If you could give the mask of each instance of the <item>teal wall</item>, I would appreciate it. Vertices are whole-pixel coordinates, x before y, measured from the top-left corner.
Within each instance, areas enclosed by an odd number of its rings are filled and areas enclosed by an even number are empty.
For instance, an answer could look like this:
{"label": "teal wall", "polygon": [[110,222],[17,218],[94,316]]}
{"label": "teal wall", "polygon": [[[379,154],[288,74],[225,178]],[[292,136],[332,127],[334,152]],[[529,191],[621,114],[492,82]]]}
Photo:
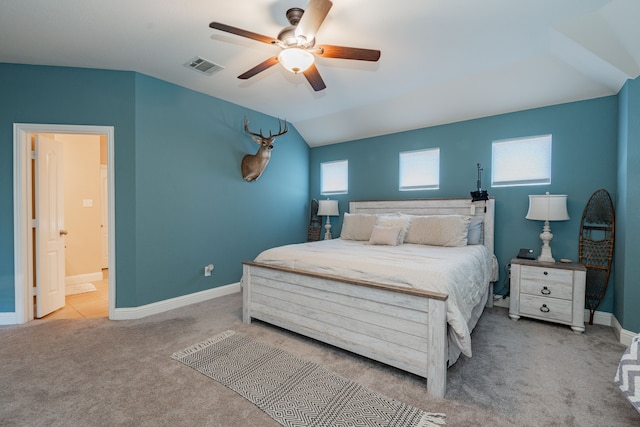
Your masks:
{"label": "teal wall", "polygon": [[618,95],[620,112],[619,116],[618,169],[618,194],[616,218],[615,279],[615,299],[614,314],[625,329],[638,332],[640,331],[640,265],[637,260],[640,256],[640,247],[637,242],[640,234],[640,160],[640,79],[628,81]]}
{"label": "teal wall", "polygon": [[[115,126],[116,246],[116,307],[134,307],[235,282],[241,278],[241,261],[251,259],[264,248],[305,240],[308,221],[308,176],[309,148],[294,128],[277,139],[270,164],[261,178],[253,183],[243,182],[239,167],[242,155],[256,151],[257,145],[242,131],[242,119],[246,114],[254,127],[267,129],[277,125],[276,119],[236,105],[139,74],[127,72],[5,64],[0,64],[0,198],[0,292],[0,312],[14,312],[13,201],[13,123],[34,123]],[[204,266],[210,263],[216,267],[211,278],[202,275]]]}
{"label": "teal wall", "polygon": [[[253,259],[261,251],[270,247],[306,240],[306,230],[308,222],[308,147],[292,125],[288,133],[276,138],[271,160],[265,172],[256,182],[248,183],[241,178],[240,165],[243,155],[257,152],[258,146],[243,130],[243,117],[247,116],[252,130],[277,128],[277,119],[143,75],[136,75],[136,254],[136,295],[121,302],[134,301],[140,305],[239,281],[241,274],[241,261]],[[216,267],[211,279],[203,277],[203,267],[212,262]]]}
{"label": "teal wall", "polygon": [[[599,188],[606,188],[615,199],[616,191],[618,105],[615,96],[530,110],[404,132],[338,144],[312,148],[310,158],[310,197],[321,198],[319,186],[321,162],[345,159],[349,160],[349,194],[331,197],[338,200],[341,213],[348,209],[348,200],[456,197],[467,197],[476,186],[477,162],[483,165],[483,188],[489,187],[491,175],[491,143],[495,140],[546,134],[553,134],[552,153],[553,157],[551,185],[495,188],[488,188],[489,194],[496,198],[496,215],[495,252],[501,266],[501,280],[495,289],[500,293],[505,277],[504,268],[521,247],[533,248],[539,253],[541,242],[538,236],[542,230],[542,222],[525,220],[529,194],[567,194],[570,221],[552,223],[551,228],[554,238],[551,244],[554,258],[577,259],[579,228],[583,209],[592,193]],[[440,189],[408,192],[398,190],[399,152],[440,146]],[[609,312],[613,311],[613,286],[611,285],[599,310]],[[332,219],[334,235],[339,235],[342,221]]]}
{"label": "teal wall", "polygon": [[[613,281],[599,310],[614,313],[625,329],[640,332],[640,313],[636,308],[640,299],[638,251],[634,238],[640,229],[640,187],[632,185],[640,181],[640,80],[629,81],[619,95],[501,115],[310,149],[294,128],[277,139],[272,159],[264,175],[253,184],[242,181],[239,165],[243,155],[258,148],[242,130],[242,118],[247,115],[253,128],[274,128],[275,118],[149,77],[131,72],[0,64],[0,201],[0,275],[0,312],[14,312],[13,201],[13,123],[34,123],[115,126],[116,241],[117,307],[134,307],[239,281],[242,263],[268,247],[306,240],[309,197],[319,198],[319,164],[325,161],[349,159],[349,194],[332,197],[339,200],[341,213],[348,209],[348,200],[441,197],[466,197],[476,184],[476,162],[484,165],[483,188],[489,187],[491,172],[491,141],[551,133],[553,137],[552,185],[487,189],[496,200],[496,254],[503,268],[522,246],[539,250],[542,223],[525,220],[529,194],[566,193],[571,221],[552,223],[554,257],[577,259],[580,216],[589,197],[598,187],[607,189],[615,200],[617,219],[617,243]],[[398,192],[398,152],[431,147],[441,147],[441,185],[439,190]],[[212,262],[216,267],[211,278],[202,276],[203,266]],[[340,234],[341,220],[333,219],[334,235]],[[504,271],[495,291],[501,291],[505,276]]]}
{"label": "teal wall", "polygon": [[134,74],[129,72],[107,71],[52,67],[37,67],[24,65],[0,64],[0,201],[0,290],[0,312],[14,312],[14,276],[13,231],[13,123],[73,124],[114,126],[117,138],[115,161],[119,169],[116,179],[116,187],[122,189],[117,200],[119,208],[116,214],[116,221],[120,227],[117,245],[118,257],[123,261],[118,264],[118,274],[125,278],[134,272],[135,237],[132,232],[136,225],[125,219],[132,217],[135,210],[135,194],[133,190],[134,175],[135,121]]}

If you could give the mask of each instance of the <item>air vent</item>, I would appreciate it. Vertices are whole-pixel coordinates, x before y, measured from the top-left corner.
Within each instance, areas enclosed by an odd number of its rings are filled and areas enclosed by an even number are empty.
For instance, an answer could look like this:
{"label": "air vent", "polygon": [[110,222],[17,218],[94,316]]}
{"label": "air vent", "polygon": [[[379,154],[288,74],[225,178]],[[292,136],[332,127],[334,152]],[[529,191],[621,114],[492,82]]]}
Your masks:
{"label": "air vent", "polygon": [[195,57],[184,65],[189,68],[209,76],[225,68],[223,66],[219,65],[200,57]]}

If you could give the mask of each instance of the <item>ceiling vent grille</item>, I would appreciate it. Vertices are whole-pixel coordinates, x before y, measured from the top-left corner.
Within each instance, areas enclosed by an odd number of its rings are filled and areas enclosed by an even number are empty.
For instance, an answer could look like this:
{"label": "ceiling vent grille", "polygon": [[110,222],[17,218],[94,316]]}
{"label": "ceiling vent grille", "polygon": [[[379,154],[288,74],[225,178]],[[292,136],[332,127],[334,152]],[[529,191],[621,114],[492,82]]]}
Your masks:
{"label": "ceiling vent grille", "polygon": [[219,65],[200,57],[195,57],[183,65],[187,66],[186,67],[194,70],[209,76],[225,68],[223,66]]}

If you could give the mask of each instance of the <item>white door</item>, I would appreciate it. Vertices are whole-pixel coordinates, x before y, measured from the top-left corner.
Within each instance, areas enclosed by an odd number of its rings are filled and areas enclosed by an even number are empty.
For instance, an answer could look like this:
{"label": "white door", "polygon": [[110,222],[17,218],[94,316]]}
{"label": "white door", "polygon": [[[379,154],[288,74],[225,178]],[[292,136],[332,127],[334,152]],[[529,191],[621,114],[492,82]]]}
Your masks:
{"label": "white door", "polygon": [[101,207],[101,267],[104,269],[108,268],[109,252],[109,248],[108,244],[109,240],[108,215],[108,184],[107,165],[101,165]]}
{"label": "white door", "polygon": [[35,146],[36,155],[35,160],[35,215],[36,221],[35,246],[36,317],[40,318],[64,306],[65,302],[65,277],[64,220],[63,150],[61,142],[36,135]]}

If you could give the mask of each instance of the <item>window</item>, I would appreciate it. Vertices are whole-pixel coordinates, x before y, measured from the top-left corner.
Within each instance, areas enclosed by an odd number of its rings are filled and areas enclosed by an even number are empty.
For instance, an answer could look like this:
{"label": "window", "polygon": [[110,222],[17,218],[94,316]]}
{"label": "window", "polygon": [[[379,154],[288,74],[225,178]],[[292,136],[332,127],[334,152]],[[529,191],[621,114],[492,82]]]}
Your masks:
{"label": "window", "polygon": [[399,158],[399,170],[400,174],[399,179],[399,190],[404,191],[434,189],[439,189],[439,148],[432,149],[401,152]]}
{"label": "window", "polygon": [[496,187],[503,186],[544,185],[551,183],[551,157],[552,135],[547,135],[531,137],[496,141],[492,143],[492,186]]}
{"label": "window", "polygon": [[321,195],[340,194],[346,194],[348,191],[348,160],[337,161],[321,163]]}

